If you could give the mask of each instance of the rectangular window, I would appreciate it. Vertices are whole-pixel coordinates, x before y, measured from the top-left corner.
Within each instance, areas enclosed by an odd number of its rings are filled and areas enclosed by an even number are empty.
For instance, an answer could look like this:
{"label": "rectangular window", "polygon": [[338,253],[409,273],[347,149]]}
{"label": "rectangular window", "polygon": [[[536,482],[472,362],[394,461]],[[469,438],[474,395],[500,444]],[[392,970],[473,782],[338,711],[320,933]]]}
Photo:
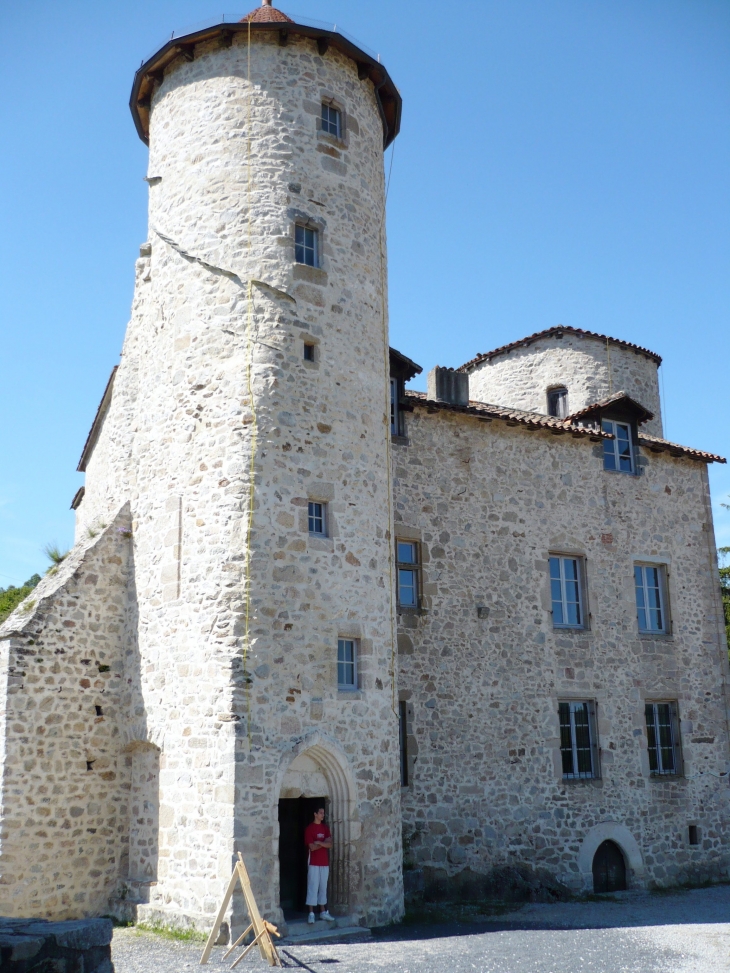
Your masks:
{"label": "rectangular window", "polygon": [[314,501],[309,501],[308,506],[308,529],[310,534],[323,537],[327,536],[326,509],[326,504]]}
{"label": "rectangular window", "polygon": [[338,639],[338,662],[337,666],[338,676],[338,689],[350,691],[357,690],[358,686],[357,671],[357,653],[355,640],[349,639]]}
{"label": "rectangular window", "polygon": [[603,442],[604,452],[604,469],[629,473],[634,473],[634,462],[631,438],[631,428],[629,424],[603,419],[602,426],[603,431],[612,434],[615,438],[610,440],[605,438]]}
{"label": "rectangular window", "polygon": [[311,343],[304,343],[304,360],[306,361],[315,362],[315,345]]}
{"label": "rectangular window", "polygon": [[407,731],[407,702],[402,699],[399,703],[399,726],[400,760],[401,786],[408,786],[409,781],[408,770]]}
{"label": "rectangular window", "polygon": [[688,825],[688,839],[690,845],[700,845],[698,829],[697,825]]}
{"label": "rectangular window", "polygon": [[391,434],[396,436],[401,435],[401,417],[399,405],[399,382],[397,378],[390,378],[390,412]]}
{"label": "rectangular window", "polygon": [[295,229],[295,258],[296,262],[313,267],[319,267],[319,235],[317,230],[302,224],[296,224]]}
{"label": "rectangular window", "polygon": [[556,556],[551,556],[549,560],[553,623],[554,627],[565,627],[584,628],[584,616],[581,579],[582,566],[580,558]]}
{"label": "rectangular window", "polygon": [[645,711],[650,772],[652,776],[677,775],[681,772],[681,760],[678,712],[676,702],[646,702]]}
{"label": "rectangular window", "polygon": [[419,608],[419,546],[417,542],[403,541],[397,541],[397,598],[399,607],[414,608]]}
{"label": "rectangular window", "polygon": [[636,600],[639,631],[643,633],[662,634],[668,632],[664,593],[665,585],[665,570],[663,566],[640,565],[636,564],[634,570]]}
{"label": "rectangular window", "polygon": [[342,135],[342,112],[328,104],[323,103],[321,106],[321,125],[322,131],[341,139]]}
{"label": "rectangular window", "polygon": [[568,393],[566,388],[555,388],[547,392],[548,414],[553,417],[564,418],[568,415]]}
{"label": "rectangular window", "polygon": [[598,756],[595,711],[595,704],[591,701],[565,701],[559,703],[560,737],[563,779],[589,779],[598,777]]}

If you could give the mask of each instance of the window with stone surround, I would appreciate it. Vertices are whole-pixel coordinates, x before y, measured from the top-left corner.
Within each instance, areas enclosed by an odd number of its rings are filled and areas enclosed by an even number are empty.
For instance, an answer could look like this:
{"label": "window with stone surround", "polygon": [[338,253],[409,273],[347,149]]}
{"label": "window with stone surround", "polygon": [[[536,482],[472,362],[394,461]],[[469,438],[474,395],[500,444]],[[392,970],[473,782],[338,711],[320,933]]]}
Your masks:
{"label": "window with stone surround", "polygon": [[338,691],[355,691],[359,688],[357,666],[357,643],[356,639],[340,638],[338,642],[337,670],[338,678]]}
{"label": "window with stone surround", "polygon": [[295,223],[295,262],[316,268],[320,267],[320,256],[319,233],[317,228],[301,223]]}
{"label": "window with stone surround", "polygon": [[559,701],[560,743],[563,779],[570,780],[593,779],[599,777],[596,714],[595,702],[590,700],[567,700]]}
{"label": "window with stone surround", "polygon": [[414,541],[396,540],[397,571],[397,603],[400,608],[413,609],[418,609],[420,605],[420,545]]}
{"label": "window with stone surround", "polygon": [[321,131],[333,136],[338,139],[342,139],[342,111],[331,103],[323,102],[321,106]]}
{"label": "window with stone surround", "polygon": [[630,424],[607,419],[603,419],[602,424],[603,431],[611,434],[614,439],[604,439],[603,443],[604,453],[604,469],[609,471],[622,472],[631,474],[635,473],[635,461],[632,440],[632,428]]}
{"label": "window with stone surround", "polygon": [[675,776],[681,774],[681,759],[678,708],[676,701],[645,702],[645,715],[647,731],[647,744],[650,772],[651,776]]}
{"label": "window with stone surround", "polygon": [[551,555],[549,561],[553,627],[558,628],[585,628],[584,590],[584,563],[581,557],[573,556]]}
{"label": "window with stone surround", "polygon": [[327,537],[327,504],[319,501],[308,501],[308,530],[310,535],[321,537]]}
{"label": "window with stone surround", "polygon": [[639,632],[643,634],[659,635],[668,633],[668,615],[666,605],[666,569],[664,565],[634,564],[634,576],[638,626]]}
{"label": "window with stone surround", "polygon": [[548,415],[559,418],[565,418],[568,414],[568,392],[566,387],[557,387],[548,390],[547,397]]}

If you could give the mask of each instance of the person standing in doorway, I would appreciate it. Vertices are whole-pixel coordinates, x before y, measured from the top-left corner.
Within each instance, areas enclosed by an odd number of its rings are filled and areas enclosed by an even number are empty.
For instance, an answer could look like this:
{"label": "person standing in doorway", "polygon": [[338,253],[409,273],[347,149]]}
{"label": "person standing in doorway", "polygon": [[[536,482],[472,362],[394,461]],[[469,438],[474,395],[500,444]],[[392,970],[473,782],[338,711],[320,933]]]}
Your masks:
{"label": "person standing in doorway", "polygon": [[315,905],[320,907],[320,919],[327,921],[335,921],[327,909],[327,889],[329,870],[329,851],[332,847],[332,839],[330,830],[324,822],[325,810],[323,807],[314,812],[314,821],[305,828],[304,840],[309,852],[307,892],[306,903],[309,910],[308,923],[313,924],[315,920]]}

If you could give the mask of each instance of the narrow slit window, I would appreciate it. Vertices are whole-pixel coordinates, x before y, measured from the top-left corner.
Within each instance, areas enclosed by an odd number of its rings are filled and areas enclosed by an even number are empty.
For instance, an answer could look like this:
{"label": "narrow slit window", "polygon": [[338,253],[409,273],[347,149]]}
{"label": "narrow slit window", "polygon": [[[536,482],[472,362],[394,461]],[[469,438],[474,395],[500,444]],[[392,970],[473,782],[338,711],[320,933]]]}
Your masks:
{"label": "narrow slit window", "polygon": [[603,443],[604,451],[604,469],[611,471],[634,473],[634,461],[631,432],[631,428],[629,424],[603,419],[602,426],[603,431],[613,435],[614,439],[604,439]]}
{"label": "narrow slit window", "polygon": [[549,560],[552,608],[554,627],[565,627],[580,628],[584,627],[584,614],[582,602],[581,570],[582,566],[579,558],[555,556],[551,556]]}
{"label": "narrow slit window", "polygon": [[665,574],[662,566],[634,565],[634,571],[637,614],[639,631],[643,633],[658,634],[663,634],[667,632],[667,623],[664,594]]}
{"label": "narrow slit window", "polygon": [[337,660],[338,680],[338,689],[351,691],[358,689],[357,670],[357,652],[355,640],[349,639],[338,639],[338,656]]}
{"label": "narrow slit window", "polygon": [[407,703],[404,699],[399,702],[399,731],[400,753],[400,764],[401,786],[408,786],[409,782],[408,767],[408,746],[407,723]]}
{"label": "narrow slit window", "polygon": [[652,776],[676,775],[680,773],[681,763],[679,745],[679,732],[677,706],[675,702],[650,702],[645,704],[645,715],[647,731],[647,742],[650,770]]}
{"label": "narrow slit window", "polygon": [[317,229],[301,224],[296,224],[295,229],[295,262],[313,267],[319,267],[319,234]]}
{"label": "narrow slit window", "polygon": [[322,131],[335,137],[341,140],[342,134],[342,115],[341,111],[329,104],[322,103],[321,108],[321,127]]}
{"label": "narrow slit window", "polygon": [[419,608],[419,572],[420,568],[419,547],[418,542],[397,541],[397,598],[399,607],[414,608]]}
{"label": "narrow slit window", "polygon": [[563,775],[563,779],[591,779],[598,777],[597,740],[595,714],[595,704],[590,701],[565,701],[559,703],[560,735],[560,744]]}
{"label": "narrow slit window", "polygon": [[311,343],[304,342],[304,361],[315,362],[315,345]]}
{"label": "narrow slit window", "polygon": [[327,525],[326,504],[321,502],[309,501],[308,506],[308,530],[311,535],[323,537],[327,536]]}
{"label": "narrow slit window", "polygon": [[401,414],[399,400],[399,380],[396,378],[390,378],[390,412],[391,434],[396,436],[401,435]]}

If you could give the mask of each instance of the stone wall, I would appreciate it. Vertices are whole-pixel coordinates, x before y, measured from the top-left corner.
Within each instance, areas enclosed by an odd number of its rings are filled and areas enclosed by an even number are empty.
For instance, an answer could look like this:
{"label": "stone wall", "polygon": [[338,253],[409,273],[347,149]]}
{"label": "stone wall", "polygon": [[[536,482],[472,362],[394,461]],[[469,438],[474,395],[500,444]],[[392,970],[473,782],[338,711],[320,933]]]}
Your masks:
{"label": "stone wall", "polygon": [[69,922],[46,922],[33,919],[8,919],[0,916],[0,967],[4,973],[115,973],[111,958],[112,921],[108,919],[91,919]]}
{"label": "stone wall", "polygon": [[128,832],[128,781],[122,754],[129,687],[125,674],[125,625],[129,610],[130,526],[128,511],[122,511],[101,535],[76,546],[59,568],[47,576],[0,628],[0,737],[5,743],[0,780],[3,816],[0,846],[0,915],[63,919],[107,913],[109,897],[117,885]]}
{"label": "stone wall", "polygon": [[470,370],[470,397],[479,401],[547,414],[547,390],[560,386],[568,388],[568,413],[573,413],[618,391],[624,391],[654,413],[655,418],[641,426],[641,430],[662,437],[661,409],[656,361],[643,353],[622,347],[614,341],[607,342],[565,331],[562,338],[551,335],[483,361]]}
{"label": "stone wall", "polygon": [[[728,784],[714,775],[728,771],[726,690],[727,658],[722,632],[706,467],[699,462],[647,453],[640,477],[603,472],[600,444],[440,411],[431,415],[420,403],[408,420],[409,445],[395,446],[396,537],[421,540],[423,563],[423,609],[399,616],[399,691],[408,702],[412,781],[401,795],[408,863],[425,870],[428,890],[448,879],[455,882],[513,864],[547,869],[574,889],[591,888],[591,862],[598,838],[614,838],[624,850],[633,886],[657,885],[728,876]],[[583,698],[597,702],[601,779],[564,782],[559,749],[558,699]],[[548,554],[563,552],[585,557],[590,624],[586,631],[552,629]],[[678,700],[685,778],[649,778],[644,699]],[[638,557],[668,564],[671,636],[638,637],[632,563]],[[700,845],[688,845],[688,824],[699,825]]]}
{"label": "stone wall", "polygon": [[[253,35],[249,90],[246,37],[238,33],[229,49],[216,42],[197,45],[193,62],[176,61],[153,96],[150,135],[150,231],[138,261],[133,311],[108,413],[88,466],[78,530],[105,519],[118,502],[129,499],[134,527],[135,581],[138,593],[139,704],[145,712],[147,738],[160,746],[157,884],[129,890],[143,901],[143,915],[204,927],[213,917],[237,849],[245,854],[263,913],[278,918],[278,799],[288,764],[306,750],[323,769],[338,816],[335,833],[339,896],[357,918],[384,923],[402,909],[397,727],[393,704],[386,373],[387,323],[383,226],[383,131],[371,81],[359,81],[356,64],[332,48],[321,58],[315,42],[291,35],[283,48],[275,35]],[[359,639],[360,692],[337,693],[337,636]],[[294,262],[294,225],[301,219],[320,229],[322,267],[310,268]],[[336,141],[317,131],[322,99],[334,98],[346,114],[346,138]],[[329,537],[309,538],[306,517],[309,498],[328,503]],[[248,539],[251,451],[255,480],[252,534]],[[304,341],[316,345],[315,362],[304,361]]]}

